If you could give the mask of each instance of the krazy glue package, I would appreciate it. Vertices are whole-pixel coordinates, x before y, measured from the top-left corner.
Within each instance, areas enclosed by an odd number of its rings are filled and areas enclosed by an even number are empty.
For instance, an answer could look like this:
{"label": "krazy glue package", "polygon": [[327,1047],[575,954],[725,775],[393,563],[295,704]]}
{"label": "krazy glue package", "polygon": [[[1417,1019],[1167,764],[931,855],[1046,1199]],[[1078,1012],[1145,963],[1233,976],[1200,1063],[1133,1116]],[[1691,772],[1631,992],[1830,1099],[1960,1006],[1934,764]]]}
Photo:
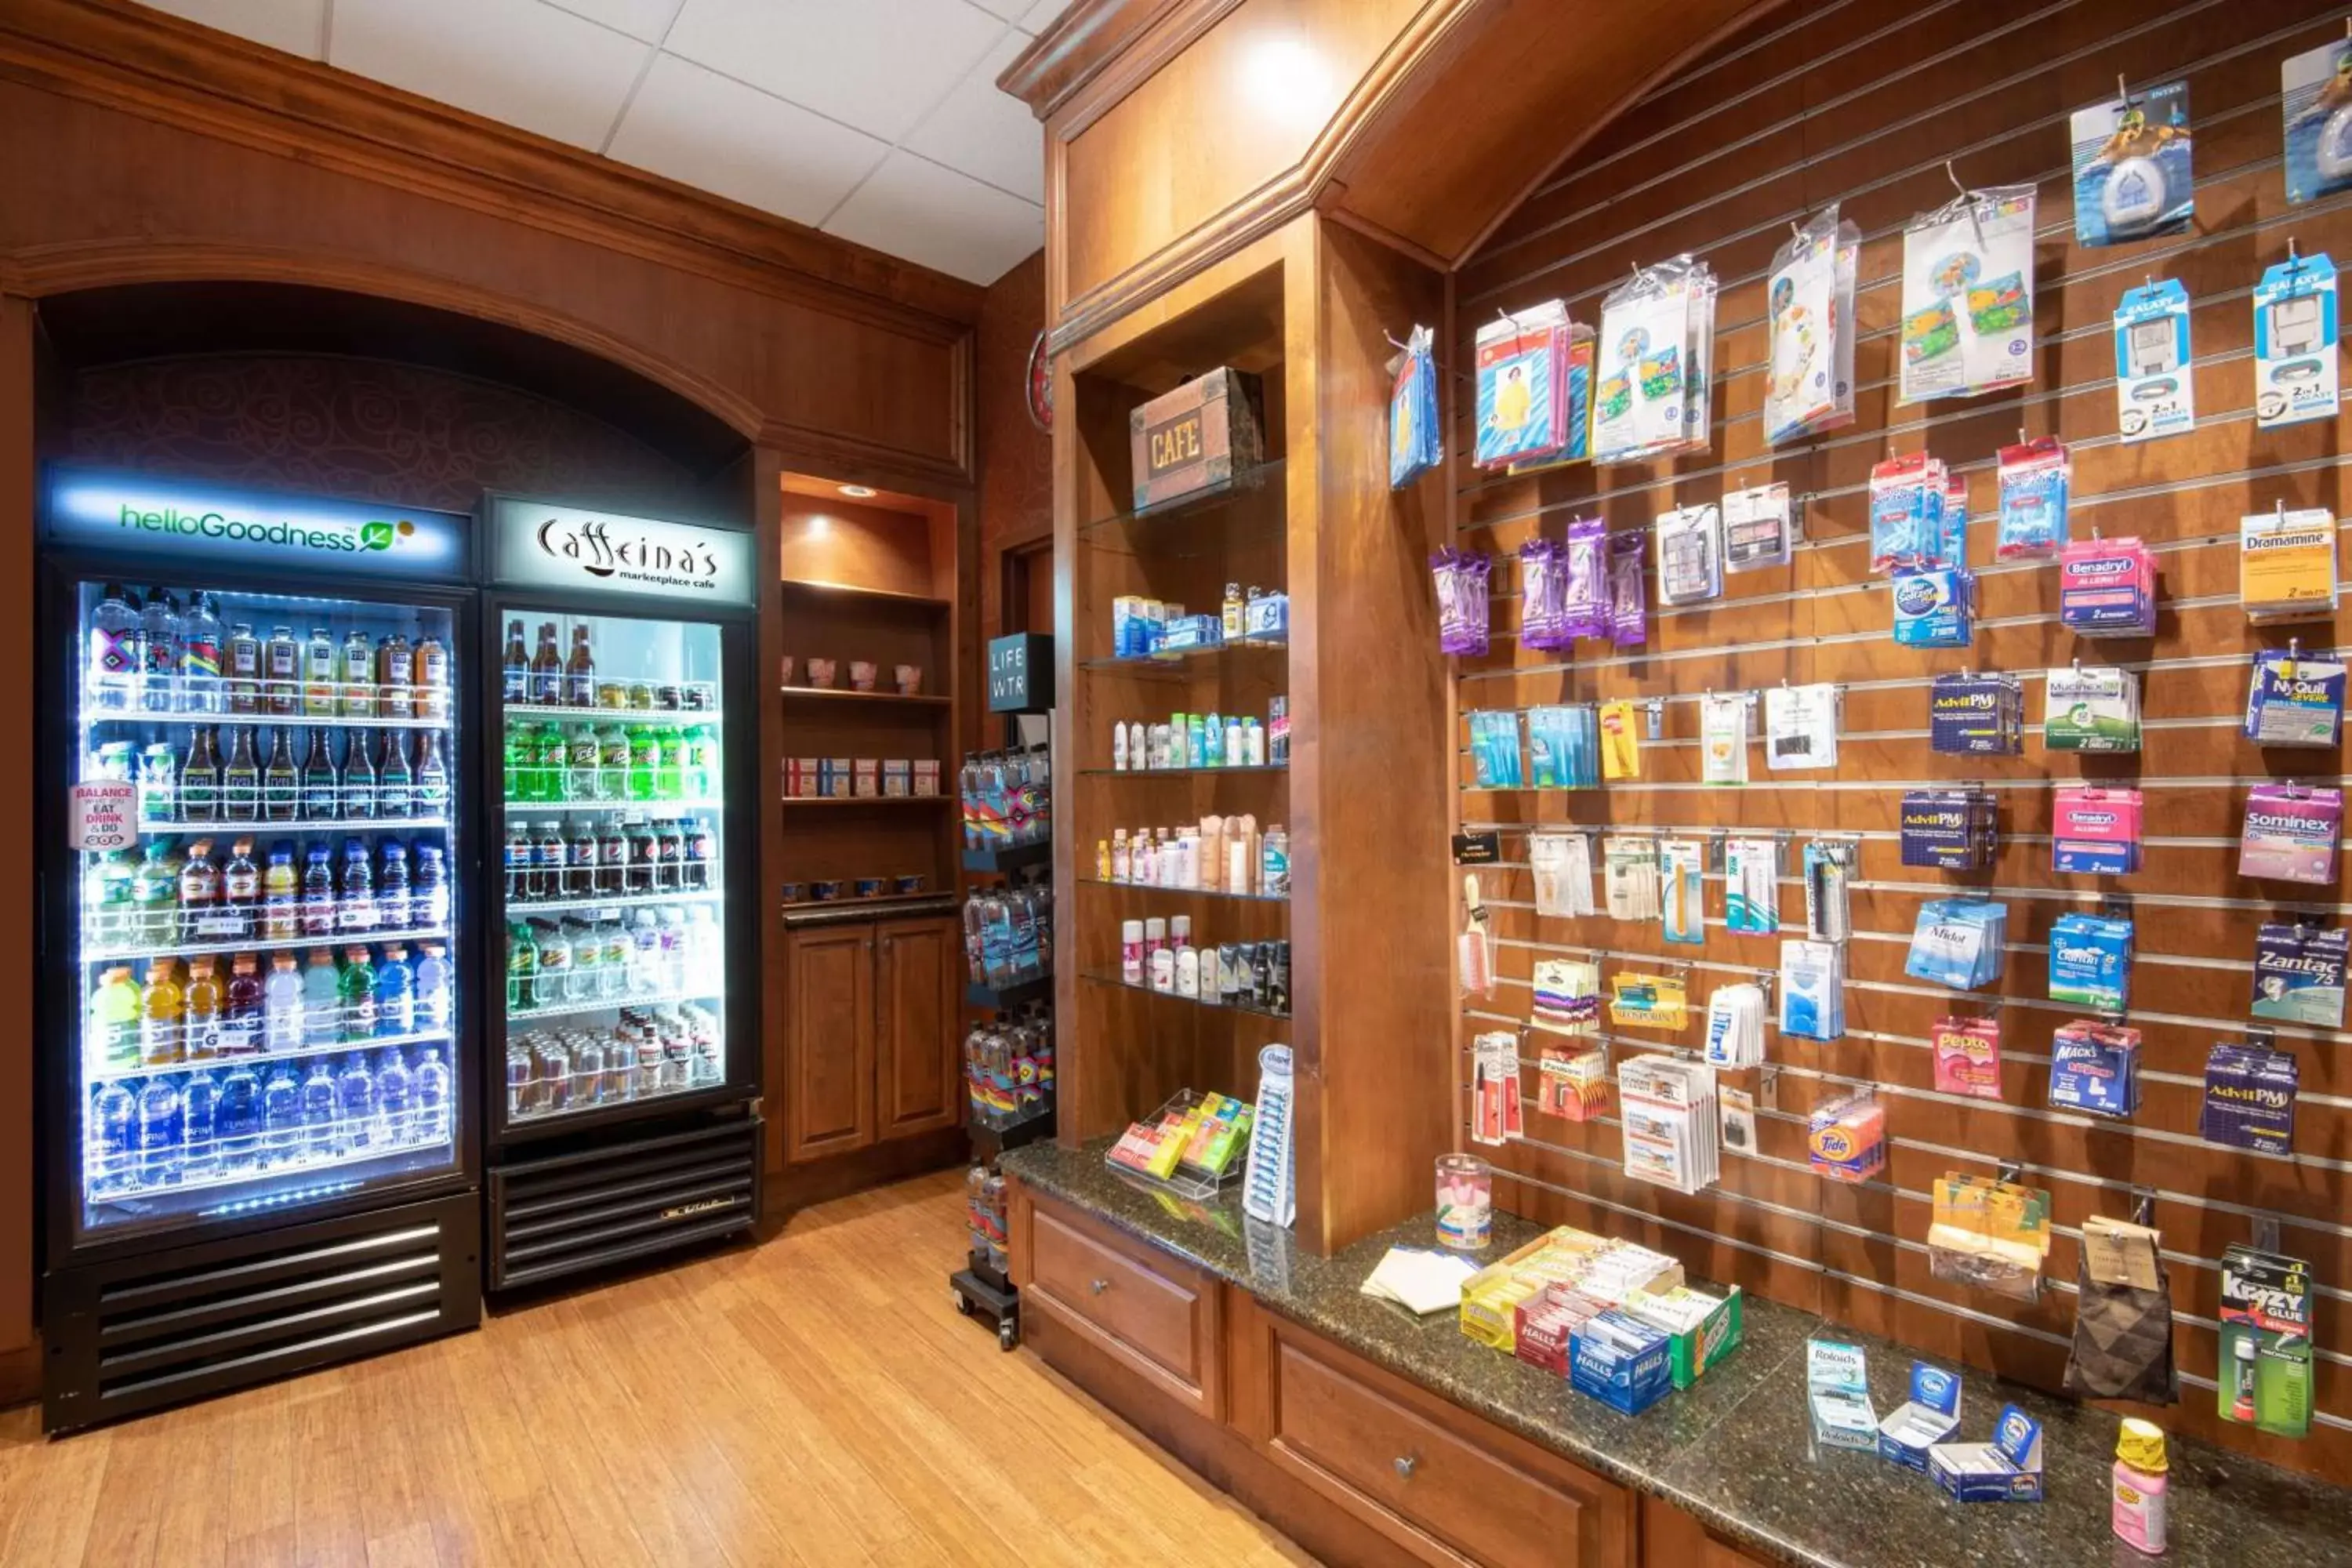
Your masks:
{"label": "krazy glue package", "polygon": [[2119,434],[2126,444],[2188,432],[2195,424],[2194,381],[2190,344],[2190,306],[2186,289],[2177,279],[2163,279],[2126,292],[2114,317]]}
{"label": "krazy glue package", "polygon": [[2253,294],[2257,427],[2265,428],[2336,416],[2339,401],[2337,273],[2325,253],[2291,258],[2266,269]]}
{"label": "krazy glue package", "polygon": [[2222,1258],[2220,1305],[2220,1374],[2217,1378],[2219,1415],[2227,1421],[2255,1426],[2265,1432],[2298,1439],[2308,1435],[2313,1402],[2313,1291],[2306,1261],[2233,1244]]}
{"label": "krazy glue package", "polygon": [[1928,1470],[1929,1450],[1958,1429],[1961,1378],[1921,1362],[1913,1363],[1909,1400],[1880,1423],[1878,1447],[1881,1457],[1924,1474]]}

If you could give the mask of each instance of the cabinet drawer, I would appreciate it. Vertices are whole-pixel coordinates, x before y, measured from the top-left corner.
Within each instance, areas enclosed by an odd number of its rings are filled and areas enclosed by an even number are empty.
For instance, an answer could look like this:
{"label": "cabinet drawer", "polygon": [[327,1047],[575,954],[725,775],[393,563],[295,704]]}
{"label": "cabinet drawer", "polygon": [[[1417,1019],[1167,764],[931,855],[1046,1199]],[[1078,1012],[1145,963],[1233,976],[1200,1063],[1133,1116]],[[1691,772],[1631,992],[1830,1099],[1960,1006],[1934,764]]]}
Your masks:
{"label": "cabinet drawer", "polygon": [[1514,1565],[1538,1562],[1559,1568],[1627,1568],[1632,1544],[1632,1507],[1629,1493],[1285,1323],[1274,1331],[1271,1457],[1432,1563]]}
{"label": "cabinet drawer", "polygon": [[1199,1414],[1222,1421],[1224,1399],[1222,1357],[1221,1282],[1213,1277],[1055,1205],[1023,1195],[1029,1220],[1016,1228],[1016,1279],[1025,1302],[1045,1307],[1105,1350],[1150,1378]]}

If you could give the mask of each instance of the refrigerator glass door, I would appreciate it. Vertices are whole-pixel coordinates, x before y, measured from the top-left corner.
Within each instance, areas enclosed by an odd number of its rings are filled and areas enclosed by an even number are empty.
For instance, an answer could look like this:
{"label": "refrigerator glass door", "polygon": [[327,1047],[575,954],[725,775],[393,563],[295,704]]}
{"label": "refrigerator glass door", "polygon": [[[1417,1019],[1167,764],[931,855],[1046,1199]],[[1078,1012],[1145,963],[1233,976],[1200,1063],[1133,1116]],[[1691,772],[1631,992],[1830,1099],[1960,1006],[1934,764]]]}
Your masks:
{"label": "refrigerator glass door", "polygon": [[715,625],[617,616],[509,611],[503,634],[503,843],[506,974],[505,1114],[509,1126],[542,1125],[611,1107],[656,1102],[706,1091],[728,1082],[721,737],[721,629]]}
{"label": "refrigerator glass door", "polygon": [[77,584],[79,646],[70,651],[80,780],[128,783],[135,794],[135,830],[122,848],[74,849],[73,968],[80,992],[74,1143],[81,1152],[76,1239],[98,1239],[330,1200],[386,1178],[439,1174],[456,1168],[457,984],[467,971],[453,918],[456,752],[453,613],[445,607],[86,582]]}

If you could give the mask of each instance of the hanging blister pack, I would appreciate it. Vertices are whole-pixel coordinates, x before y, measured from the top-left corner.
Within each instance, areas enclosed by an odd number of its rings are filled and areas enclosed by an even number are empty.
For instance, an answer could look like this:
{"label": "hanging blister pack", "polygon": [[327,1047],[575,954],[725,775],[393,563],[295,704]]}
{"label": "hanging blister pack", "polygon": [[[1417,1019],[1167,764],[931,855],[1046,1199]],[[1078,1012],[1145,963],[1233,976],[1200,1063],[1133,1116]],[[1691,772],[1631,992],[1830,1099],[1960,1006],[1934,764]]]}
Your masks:
{"label": "hanging blister pack", "polygon": [[1859,846],[1852,841],[1813,841],[1807,844],[1803,852],[1807,938],[1818,942],[1843,943],[1852,936],[1851,886],[1859,869]]}
{"label": "hanging blister pack", "polygon": [[1768,285],[1769,363],[1763,416],[1766,443],[1772,445],[1851,425],[1853,417],[1853,290],[1860,230],[1850,222],[1841,222],[1834,205],[1809,219],[1777,253]]}
{"label": "hanging blister pack", "polygon": [[1720,987],[1710,996],[1706,1038],[1703,1055],[1709,1066],[1724,1068],[1744,1068],[1761,1065],[1764,1060],[1764,1032],[1766,1004],[1763,990],[1756,984],[1741,983]]}
{"label": "hanging blister pack", "polygon": [[1532,1016],[1535,1022],[1556,1032],[1582,1036],[1598,1035],[1600,1013],[1600,968],[1591,960],[1543,959],[1535,963],[1532,978]]}
{"label": "hanging blister pack", "polygon": [[2270,428],[2312,420],[2336,418],[2339,404],[2339,326],[2336,270],[2325,252],[2308,258],[2294,254],[2291,240],[2289,259],[2266,269],[2253,294],[2256,428]]}
{"label": "hanging blister pack", "polygon": [[1707,785],[1738,786],[1748,784],[1750,693],[1706,693],[1701,697],[1700,711],[1701,782]]}
{"label": "hanging blister pack", "polygon": [[1706,450],[1710,437],[1710,360],[1717,282],[1708,265],[1685,256],[1642,269],[1605,296],[1596,350],[1591,442],[1592,458],[1597,463],[1634,462],[1681,451]]}
{"label": "hanging blister pack", "polygon": [[2317,927],[2305,923],[2264,922],[2256,937],[2251,1015],[2256,1017],[2332,1029],[2343,1026],[2347,955],[2352,953],[2352,933],[2342,928]]}
{"label": "hanging blister pack", "polygon": [[2259,1041],[2224,1042],[2212,1046],[2206,1067],[2199,1132],[2205,1141],[2267,1154],[2286,1155],[2292,1153],[2299,1075],[2298,1060],[2290,1054]]}
{"label": "hanging blister pack", "polygon": [[1518,640],[1524,647],[1550,650],[1571,647],[1575,637],[1568,609],[1570,575],[1566,545],[1539,538],[1524,542],[1517,552],[1520,564],[1520,616]]}
{"label": "hanging blister pack", "polygon": [[1900,800],[1898,820],[1900,864],[1951,871],[1986,870],[1994,864],[1998,849],[1997,806],[1994,795],[1980,787],[1906,791]]}
{"label": "hanging blister pack", "polygon": [[1571,638],[1599,638],[1612,636],[1608,590],[1608,527],[1603,520],[1577,518],[1569,523],[1562,554],[1566,576],[1562,607],[1562,626]]}
{"label": "hanging blister pack", "polygon": [[1610,1100],[1610,1080],[1605,1053],[1599,1047],[1574,1053],[1546,1047],[1539,1052],[1538,1111],[1579,1122],[1593,1120],[1606,1112]]}
{"label": "hanging blister pack", "polygon": [[1570,918],[1594,914],[1593,872],[1591,861],[1591,840],[1585,834],[1535,832],[1528,837],[1528,853],[1538,915]]}
{"label": "hanging blister pack", "polygon": [[1998,518],[1995,553],[2000,560],[2055,556],[2070,539],[2071,458],[2067,447],[2054,437],[2045,437],[2000,448],[1997,466]]}
{"label": "hanging blister pack", "polygon": [[1725,844],[1726,930],[1747,934],[1775,934],[1780,928],[1778,902],[1780,856],[1777,839],[1731,838]]}
{"label": "hanging blister pack", "polygon": [[1832,1042],[1844,1037],[1844,948],[1834,941],[1787,939],[1780,945],[1779,1029],[1787,1037]]}
{"label": "hanging blister pack", "polygon": [[1432,328],[1417,325],[1412,328],[1394,368],[1390,415],[1390,477],[1392,489],[1400,489],[1444,462],[1444,447]]}
{"label": "hanging blister pack", "polygon": [[2047,750],[2094,752],[2137,752],[2141,747],[2139,682],[2137,672],[2117,667],[2086,667],[2078,664],[2046,669],[2043,739]]}
{"label": "hanging blister pack", "polygon": [[1646,921],[1660,919],[1659,847],[1654,837],[1619,837],[1606,838],[1602,847],[1605,898],[1608,915],[1619,921]]}
{"label": "hanging blister pack", "polygon": [[2194,374],[2190,343],[2190,302],[2183,284],[2168,279],[2126,291],[2114,316],[2119,435],[2126,445],[2188,432],[2196,425]]}
{"label": "hanging blister pack", "polygon": [[1523,1119],[1517,1036],[1510,1031],[1489,1031],[1473,1037],[1474,1075],[1471,1138],[1481,1144],[1501,1144],[1522,1131]]}
{"label": "hanging blister pack", "polygon": [[1796,687],[1785,686],[1766,689],[1764,696],[1767,767],[1774,771],[1836,767],[1838,759],[1839,689],[1834,685],[1821,683]]}
{"label": "hanging blister pack", "polygon": [[2050,999],[2103,1014],[2121,1015],[2127,1009],[2133,955],[2134,927],[2130,919],[2070,911],[2053,921],[2049,941],[2048,993]]}
{"label": "hanging blister pack", "polygon": [[1530,784],[1537,788],[1588,789],[1601,783],[1598,710],[1591,704],[1541,706],[1528,710],[1526,718]]}
{"label": "hanging blister pack", "polygon": [[1442,654],[1482,657],[1488,651],[1490,617],[1489,582],[1492,560],[1483,553],[1467,553],[1448,546],[1430,557],[1435,593]]}
{"label": "hanging blister pack", "polygon": [[2153,636],[2157,626],[2158,572],[2154,552],[2138,537],[2095,538],[2066,542],[2059,551],[2060,621],[2069,631],[2084,637],[2141,637]]}
{"label": "hanging blister pack", "polygon": [[2331,617],[2337,605],[2337,527],[2333,512],[2323,507],[2287,510],[2282,504],[2270,512],[2242,515],[2240,527],[2240,593],[2242,606],[2252,622],[2261,625]]}
{"label": "hanging blister pack", "polygon": [[2145,802],[2138,787],[2068,785],[2054,791],[2053,805],[2053,870],[2063,875],[2129,875],[2140,869]]}
{"label": "hanging blister pack", "polygon": [[2029,382],[2032,379],[2035,191],[2031,184],[1969,192],[1938,210],[1915,217],[1905,232],[1898,404],[1906,405],[1939,397],[1968,395]]}
{"label": "hanging blister pack", "polygon": [[2000,1032],[1998,1018],[1939,1017],[1931,1037],[1935,1062],[1934,1088],[1940,1092],[1972,1098],[2000,1100]]}
{"label": "hanging blister pack", "polygon": [[1511,710],[1473,710],[1467,715],[1475,787],[1481,789],[1517,789],[1524,786],[1523,757],[1519,730],[1519,714]]}
{"label": "hanging blister pack", "polygon": [[1966,569],[1958,567],[1901,569],[1895,573],[1890,588],[1892,637],[1897,645],[1915,647],[1956,648],[1969,647],[1973,637],[1975,576]]}
{"label": "hanging blister pack", "polygon": [[1787,564],[1792,560],[1796,535],[1792,504],[1786,483],[1777,483],[1730,492],[1722,503],[1724,571],[1731,574]]}
{"label": "hanging blister pack", "polygon": [[1670,605],[1695,604],[1721,597],[1723,590],[1722,521],[1720,509],[1712,503],[1674,510],[1660,516],[1654,524],[1659,602]]}
{"label": "hanging blister pack", "polygon": [[1625,700],[1614,700],[1600,705],[1598,721],[1601,742],[1601,777],[1607,781],[1623,781],[1640,778],[1640,744],[1634,702]]}
{"label": "hanging blister pack", "polygon": [[2332,40],[2282,60],[2281,89],[2286,194],[2289,203],[2300,205],[2352,186],[2352,37]]}
{"label": "hanging blister pack", "polygon": [[1680,973],[1664,974],[1622,970],[1611,976],[1610,1020],[1614,1025],[1678,1031],[1686,1026],[1688,1003],[1686,981]]}
{"label": "hanging blister pack", "polygon": [[2188,83],[2177,80],[2077,110],[2071,119],[2076,238],[2084,247],[2126,243],[2187,230],[2195,208]]}
{"label": "hanging blister pack", "polygon": [[2331,748],[2339,743],[2347,693],[2347,665],[2340,658],[2306,656],[2293,648],[2284,651],[2264,650],[2253,656],[2242,734],[2262,746]]}
{"label": "hanging blister pack", "polygon": [[1970,755],[2017,755],[2022,753],[2023,704],[2021,686],[2013,675],[1961,673],[1939,675],[1932,682],[1929,707],[1931,751],[1940,754]]}
{"label": "hanging blister pack", "polygon": [[1947,555],[1948,536],[1943,516],[1948,489],[1948,470],[1940,460],[1923,451],[1874,464],[1869,480],[1870,569],[1879,573],[1940,567],[1965,567],[1964,556]]}
{"label": "hanging blister pack", "polygon": [[1612,637],[1616,647],[1642,647],[1646,641],[1647,596],[1646,577],[1647,541],[1641,531],[1626,531],[1609,534],[1607,586]]}
{"label": "hanging blister pack", "polygon": [[1659,847],[1662,889],[1661,921],[1664,939],[1670,942],[1696,944],[1704,942],[1705,875],[1705,851],[1698,840],[1664,840]]}
{"label": "hanging blister pack", "polygon": [[1927,900],[1919,910],[1904,969],[1910,977],[1959,990],[1978,990],[1996,984],[2004,972],[2006,952],[2006,905],[1973,898]]}

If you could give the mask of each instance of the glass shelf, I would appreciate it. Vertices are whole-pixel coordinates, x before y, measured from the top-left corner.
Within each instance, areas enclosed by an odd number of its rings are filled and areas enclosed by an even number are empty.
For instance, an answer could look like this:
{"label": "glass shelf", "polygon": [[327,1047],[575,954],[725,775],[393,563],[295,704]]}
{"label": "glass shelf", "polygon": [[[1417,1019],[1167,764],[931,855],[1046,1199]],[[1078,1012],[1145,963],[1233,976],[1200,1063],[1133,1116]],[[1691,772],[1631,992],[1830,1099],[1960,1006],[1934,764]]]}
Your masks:
{"label": "glass shelf", "polygon": [[1267,1018],[1288,1019],[1290,1013],[1244,1003],[1227,1003],[1218,1000],[1186,995],[1171,991],[1163,992],[1149,986],[1131,984],[1117,974],[1089,971],[1083,973],[1083,978],[1093,984],[1228,1013],[1246,1014]]}
{"label": "glass shelf", "polygon": [[1239,893],[1225,890],[1167,886],[1152,883],[1081,876],[1078,880],[1083,885],[1128,889],[1178,896],[1286,905],[1290,902],[1288,894]]}
{"label": "glass shelf", "polygon": [[1079,668],[1089,671],[1114,672],[1141,679],[1186,679],[1193,673],[1188,667],[1204,659],[1273,651],[1287,651],[1287,636],[1277,637],[1245,637],[1172,653],[1139,657],[1089,658],[1079,661]]}
{"label": "glass shelf", "polygon": [[682,990],[635,994],[614,997],[606,997],[509,1010],[505,1016],[510,1025],[546,1019],[628,1009],[675,1005],[686,1003],[720,1000],[722,991],[705,987],[689,987]]}
{"label": "glass shelf", "polygon": [[724,893],[717,889],[677,891],[655,891],[604,894],[546,900],[509,899],[503,907],[508,917],[525,919],[545,915],[607,911],[614,913],[641,907],[712,905],[723,902]]}
{"label": "glass shelf", "polygon": [[1288,762],[1261,764],[1151,768],[1138,769],[1134,768],[1088,767],[1078,770],[1083,776],[1109,776],[1122,778],[1165,778],[1236,774],[1286,773],[1289,771]]}
{"label": "glass shelf", "polygon": [[716,810],[724,805],[722,796],[674,798],[555,801],[503,800],[499,803],[503,810],[524,815],[539,812],[559,813],[579,811],[617,812],[667,810]]}
{"label": "glass shelf", "polygon": [[451,822],[444,816],[373,816],[367,817],[142,822],[137,829],[139,837],[212,836],[241,837],[291,836],[339,833],[403,833],[419,830],[447,830]]}
{"label": "glass shelf", "polygon": [[718,708],[671,710],[506,703],[501,711],[509,720],[567,721],[589,721],[599,724],[612,723],[719,724],[725,714]]}
{"label": "glass shelf", "polygon": [[332,729],[366,728],[448,731],[455,726],[444,696],[444,712],[438,717],[385,717],[330,714],[276,714],[257,711],[194,710],[183,709],[152,710],[134,708],[85,707],[80,717],[83,728],[113,723],[215,726],[226,729],[324,728]]}
{"label": "glass shelf", "polygon": [[[200,1176],[181,1175],[170,1182],[149,1184],[134,1180],[120,1184],[91,1184],[88,1190],[88,1202],[101,1205],[216,1189],[365,1165],[391,1159],[455,1150],[446,1129],[447,1116],[445,1110],[425,1138],[365,1144],[278,1161],[262,1154],[258,1165]],[[299,1201],[307,1194],[285,1194],[289,1200]],[[362,1184],[354,1180],[345,1187],[356,1187]]]}
{"label": "glass shelf", "polygon": [[786,700],[839,700],[866,703],[923,705],[943,707],[951,704],[952,699],[947,696],[923,693],[901,693],[895,690],[861,690],[835,688],[822,688],[787,685],[778,689]]}
{"label": "glass shelf", "polygon": [[412,1033],[304,1044],[288,1048],[213,1056],[152,1064],[110,1066],[89,1070],[84,1075],[88,1085],[203,1071],[217,1073],[238,1068],[291,1063],[313,1058],[348,1054],[355,1051],[408,1047],[446,1043],[451,1039],[451,1030],[441,1028]]}
{"label": "glass shelf", "polygon": [[1277,459],[1236,470],[1231,481],[1215,490],[1167,502],[1144,510],[1127,510],[1082,524],[1077,533],[1088,549],[1131,555],[1208,557],[1227,554],[1238,545],[1261,542],[1280,549],[1286,537],[1286,508],[1284,461]]}
{"label": "glass shelf", "polygon": [[95,935],[85,932],[86,949],[82,961],[86,966],[110,965],[153,959],[245,953],[313,946],[343,946],[354,944],[408,945],[451,939],[452,932],[446,925],[424,928],[339,928],[327,934],[264,935],[259,926],[260,910],[257,910],[255,933],[235,939],[163,942],[151,945],[102,945]]}

